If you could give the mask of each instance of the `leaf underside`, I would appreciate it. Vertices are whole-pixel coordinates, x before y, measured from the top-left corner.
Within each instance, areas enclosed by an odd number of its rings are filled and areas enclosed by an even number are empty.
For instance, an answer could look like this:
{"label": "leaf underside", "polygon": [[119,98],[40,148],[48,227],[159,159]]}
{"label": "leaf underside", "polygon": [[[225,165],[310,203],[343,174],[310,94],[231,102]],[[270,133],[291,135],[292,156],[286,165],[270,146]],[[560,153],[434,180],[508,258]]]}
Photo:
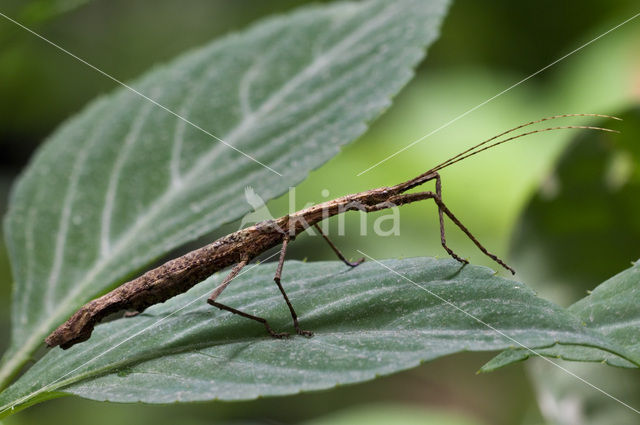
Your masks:
{"label": "leaf underside", "polygon": [[[68,350],[53,349],[0,396],[0,410],[57,396],[62,392],[98,400],[157,403],[215,400],[242,400],[310,391],[363,381],[413,367],[423,362],[456,352],[498,350],[514,346],[541,347],[558,342],[606,346],[571,314],[536,295],[522,284],[496,276],[490,269],[477,266],[462,266],[455,261],[425,258],[365,263],[351,270],[340,262],[305,263],[293,261],[284,263],[283,283],[300,317],[302,327],[316,332],[312,338],[296,337],[277,341],[267,335],[263,326],[253,321],[210,307],[204,300],[225,275],[218,274],[190,290],[133,318],[119,319],[98,326],[91,339]],[[276,330],[292,331],[288,309],[273,281],[275,263],[248,266],[218,300],[223,303],[267,318]]]}
{"label": "leaf underside", "polygon": [[[43,144],[13,189],[4,227],[15,282],[12,309],[12,339],[0,370],[0,388],[6,385],[41,344],[46,335],[87,301],[111,289],[169,251],[238,218],[251,209],[242,192],[249,184],[266,201],[285,192],[338,152],[340,147],[364,133],[368,123],[390,105],[390,100],[411,77],[413,68],[424,56],[426,47],[436,38],[447,7],[447,0],[388,2],[382,0],[308,7],[289,15],[268,19],[246,30],[186,54],[131,83],[132,87],[248,155],[243,155],[123,87],[95,101],[61,127]],[[255,162],[266,164],[281,176]]]}

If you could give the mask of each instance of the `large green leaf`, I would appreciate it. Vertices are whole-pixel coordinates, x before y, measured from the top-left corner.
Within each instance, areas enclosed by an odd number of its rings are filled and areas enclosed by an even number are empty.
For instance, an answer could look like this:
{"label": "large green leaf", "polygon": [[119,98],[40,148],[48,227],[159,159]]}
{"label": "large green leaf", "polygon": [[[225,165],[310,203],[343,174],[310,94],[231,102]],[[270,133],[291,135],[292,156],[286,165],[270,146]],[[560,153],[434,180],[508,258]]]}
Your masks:
{"label": "large green leaf", "polygon": [[447,6],[446,0],[373,1],[310,7],[290,15],[274,18],[187,54],[131,83],[134,88],[283,175],[278,175],[124,88],[96,101],[57,130],[41,148],[13,190],[5,226],[15,283],[12,317],[12,340],[0,373],[0,384],[6,384],[41,344],[44,337],[83,303],[111,288],[168,251],[237,218],[250,209],[241,190],[250,184],[265,201],[282,193],[338,152],[341,146],[363,134],[368,123],[390,105],[390,98],[412,77],[412,70],[436,36]]}
{"label": "large green leaf", "polygon": [[[416,366],[421,362],[461,351],[497,350],[520,344],[530,347],[548,346],[556,342],[606,346],[604,342],[591,335],[578,320],[555,305],[538,297],[520,283],[499,277],[488,268],[476,266],[461,267],[456,261],[417,258],[365,263],[352,270],[339,262],[309,263],[285,262],[284,285],[301,318],[302,327],[315,331],[313,338],[296,337],[286,340],[273,340],[260,324],[210,307],[204,299],[223,278],[221,273],[163,304],[156,305],[134,318],[117,320],[97,327],[91,339],[68,350],[53,349],[0,396],[0,410],[5,414],[29,404],[66,393],[99,400],[160,403],[206,400],[237,400],[310,391],[363,381]],[[291,321],[286,305],[272,281],[275,263],[249,267],[219,300],[244,311],[267,316],[276,329],[291,329]]]}

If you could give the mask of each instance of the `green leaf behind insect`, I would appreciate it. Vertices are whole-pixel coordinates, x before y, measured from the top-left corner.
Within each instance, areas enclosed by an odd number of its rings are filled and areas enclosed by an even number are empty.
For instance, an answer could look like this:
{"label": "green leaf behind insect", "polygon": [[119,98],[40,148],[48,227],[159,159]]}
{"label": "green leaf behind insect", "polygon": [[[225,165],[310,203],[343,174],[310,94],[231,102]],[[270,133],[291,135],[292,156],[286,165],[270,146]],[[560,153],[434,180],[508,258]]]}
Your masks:
{"label": "green leaf behind insect", "polygon": [[[222,281],[224,273],[218,274],[190,290],[133,318],[117,320],[97,326],[91,339],[68,350],[53,349],[0,396],[0,410],[7,414],[12,406],[19,410],[23,403],[32,403],[65,393],[98,400],[129,402],[165,403],[210,400],[245,400],[259,397],[293,394],[361,382],[409,368],[445,355],[466,351],[492,351],[522,344],[528,347],[550,346],[554,343],[583,344],[616,350],[589,332],[573,315],[540,298],[522,284],[496,276],[489,268],[475,266],[462,266],[454,260],[415,258],[365,263],[351,270],[340,262],[285,262],[283,283],[300,317],[302,327],[316,332],[312,338],[297,337],[281,340],[270,338],[261,324],[211,307],[205,302],[212,289]],[[267,318],[276,330],[291,330],[291,318],[280,293],[272,281],[276,264],[249,265],[218,300],[223,303]]]}
{"label": "green leaf behind insect", "polygon": [[372,1],[309,7],[285,16],[268,19],[248,29],[191,52],[131,83],[132,87],[248,155],[255,161],[218,141],[143,98],[123,88],[94,102],[59,128],[44,144],[14,187],[4,225],[15,283],[12,313],[12,340],[0,370],[0,387],[6,385],[42,343],[44,337],[85,302],[110,289],[171,250],[242,216],[251,209],[242,191],[249,184],[265,201],[281,194],[304,179],[308,173],[339,152],[340,147],[364,133],[368,123],[390,105],[390,99],[410,79],[427,46],[438,36],[439,25],[448,7],[445,0]]}

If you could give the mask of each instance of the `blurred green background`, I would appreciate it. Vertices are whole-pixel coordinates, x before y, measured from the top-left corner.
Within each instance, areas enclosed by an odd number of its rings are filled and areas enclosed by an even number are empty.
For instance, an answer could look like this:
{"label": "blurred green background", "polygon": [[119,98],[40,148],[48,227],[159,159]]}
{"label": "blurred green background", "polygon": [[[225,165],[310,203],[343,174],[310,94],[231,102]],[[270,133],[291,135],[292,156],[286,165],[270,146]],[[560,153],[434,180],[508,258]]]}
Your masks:
{"label": "blurred green background", "polygon": [[[635,19],[361,176],[356,175],[424,135],[435,130],[639,12],[637,0],[530,2],[460,0],[453,3],[440,35],[413,80],[365,136],[348,147],[296,189],[295,207],[408,179],[469,146],[520,123],[559,113],[588,112],[626,115],[623,123],[574,119],[571,123],[605,123],[623,131],[622,137],[603,136],[596,140],[568,131],[532,136],[442,171],[444,196],[449,206],[489,249],[514,261],[521,281],[540,290],[542,295],[566,306],[640,256],[638,221],[640,114],[634,107],[640,102],[640,18]],[[536,400],[544,392],[539,381],[532,387],[526,367],[518,365],[485,376],[474,373],[492,354],[454,355],[397,375],[331,391],[247,402],[165,406],[103,404],[69,397],[38,405],[4,421],[8,424],[28,424],[81,422],[106,423],[202,424],[207,423],[374,423],[479,424],[554,424],[543,402],[544,419]],[[3,0],[0,11],[18,20],[106,72],[125,81],[182,52],[273,13],[284,13],[304,1],[156,1],[92,0],[21,1]],[[0,209],[5,212],[9,187],[35,149],[56,126],[96,96],[112,89],[115,83],[0,17]],[[346,236],[337,236],[337,226],[331,227],[335,242],[350,257],[359,249],[374,257],[447,256],[439,244],[436,209],[427,203],[402,208],[400,236],[376,237],[371,230],[374,217],[369,217],[368,235],[361,235],[358,214],[347,217]],[[0,249],[0,349],[8,342],[11,277],[3,245]],[[330,250],[318,237],[300,237],[290,250],[289,258],[314,260],[334,259]],[[462,235],[449,225],[450,247],[473,262],[496,268]],[[626,419],[606,419],[601,423],[638,423],[611,400],[601,408]],[[289,199],[283,198],[268,203],[274,216],[288,212]],[[568,236],[555,231],[579,216],[596,218],[581,221]],[[560,180],[573,198],[552,193],[556,203],[543,204]],[[616,385],[618,372],[599,371],[601,386]],[[608,172],[618,177],[619,185],[598,184]],[[553,171],[560,155],[576,139],[562,159],[559,173]],[[580,154],[590,144],[602,147],[597,151]],[[234,222],[217,233],[237,230]],[[581,202],[594,192],[604,196]],[[627,376],[638,378],[636,371],[621,371]],[[595,265],[586,271],[580,267],[581,262]],[[216,236],[212,235],[193,244],[197,246]],[[560,414],[555,423],[568,423]]]}

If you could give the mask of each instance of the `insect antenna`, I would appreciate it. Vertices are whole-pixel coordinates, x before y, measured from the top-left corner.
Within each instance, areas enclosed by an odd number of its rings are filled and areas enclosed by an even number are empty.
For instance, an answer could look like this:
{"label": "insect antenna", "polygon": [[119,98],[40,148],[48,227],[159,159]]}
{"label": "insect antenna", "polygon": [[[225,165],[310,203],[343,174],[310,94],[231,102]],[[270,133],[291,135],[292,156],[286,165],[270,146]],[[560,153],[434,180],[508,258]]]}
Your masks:
{"label": "insect antenna", "polygon": [[[463,156],[465,157],[472,156],[467,154],[505,135],[513,132],[525,127],[539,123],[561,118],[574,117],[596,117],[607,118],[621,121],[622,119],[617,117],[603,114],[595,114],[584,113],[580,114],[561,114],[547,117],[522,124],[507,130],[479,143],[456,155],[448,159],[435,167],[431,171],[435,171],[444,168],[450,164],[457,162],[457,159]],[[574,127],[568,126],[562,128],[586,128],[584,127]],[[531,132],[525,133],[518,137],[534,133]],[[537,132],[546,131],[547,129],[537,131]],[[516,137],[508,139],[509,140],[513,140]],[[482,149],[477,151],[479,152],[486,149]],[[493,145],[501,144],[499,142]]]}
{"label": "insect antenna", "polygon": [[[608,128],[594,126],[580,125],[569,125],[565,126],[557,126],[534,130],[518,134],[514,136],[484,146],[485,144],[501,136],[496,136],[473,147],[464,152],[453,157],[431,169],[428,173],[436,172],[455,163],[463,160],[474,155],[502,144],[525,136],[543,132],[565,129],[585,129],[615,133],[620,133],[619,131]],[[523,125],[501,134],[502,135],[522,127],[525,125]],[[608,117],[614,119],[621,120],[620,118],[614,117]],[[597,115],[602,117],[604,115]]]}
{"label": "insect antenna", "polygon": [[446,167],[488,149],[507,142],[524,136],[547,131],[563,129],[587,129],[618,133],[619,131],[601,127],[578,125],[573,125],[552,127],[521,133],[503,140],[495,142],[494,141],[508,134],[523,128],[529,126],[543,122],[568,117],[596,117],[607,118],[621,121],[622,119],[614,116],[599,114],[593,114],[586,113],[582,114],[564,114],[547,117],[519,125],[481,142],[452,157],[414,178],[395,187],[402,192],[403,192],[420,185],[433,178],[434,173]]}

